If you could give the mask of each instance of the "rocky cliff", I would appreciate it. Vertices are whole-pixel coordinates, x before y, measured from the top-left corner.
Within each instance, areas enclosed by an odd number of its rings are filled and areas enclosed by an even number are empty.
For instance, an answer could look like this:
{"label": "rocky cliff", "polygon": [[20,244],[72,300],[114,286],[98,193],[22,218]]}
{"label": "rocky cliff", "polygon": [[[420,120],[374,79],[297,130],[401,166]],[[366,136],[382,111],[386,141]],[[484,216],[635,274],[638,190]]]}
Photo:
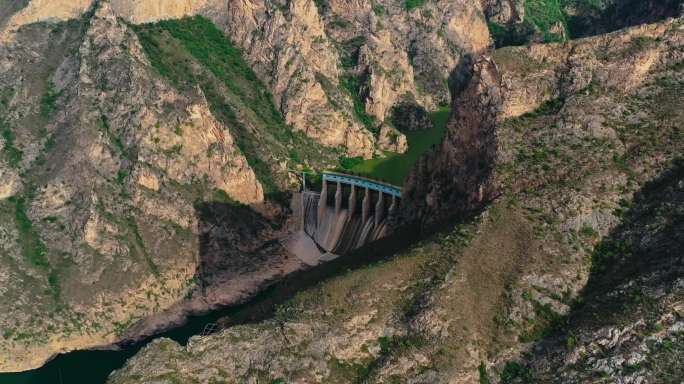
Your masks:
{"label": "rocky cliff", "polygon": [[[280,307],[274,319],[230,328],[212,336],[192,338],[186,347],[162,338],[149,345],[109,379],[118,384],[145,381],[309,382],[518,383],[541,382],[676,382],[681,380],[681,235],[681,165],[676,159],[683,153],[682,110],[684,21],[676,19],[567,43],[500,50],[476,61],[471,76],[458,86],[447,138],[432,156],[434,169],[423,164],[412,176],[411,203],[430,216],[482,208],[412,247],[381,262],[337,276],[301,293]],[[531,59],[528,52],[543,52],[539,62]],[[539,78],[553,79],[540,85]]]}
{"label": "rocky cliff", "polygon": [[542,42],[561,41],[571,38],[577,38],[606,33],[626,27],[648,23],[682,14],[684,3],[680,0],[611,0],[601,1],[579,0],[542,1],[532,0],[483,0],[482,5],[494,39],[497,46],[520,45],[530,42]]}
{"label": "rocky cliff", "polygon": [[[392,149],[376,142],[393,106],[400,102],[410,102],[432,110],[449,100],[448,80],[452,70],[464,57],[481,52],[490,45],[489,33],[479,4],[463,1],[447,1],[429,2],[409,9],[403,1],[385,0],[371,3],[363,1],[263,0],[226,1],[206,0],[202,2],[111,0],[115,13],[133,23],[144,23],[190,15],[201,14],[213,20],[235,43],[244,48],[247,59],[259,77],[270,89],[277,107],[293,127],[326,146],[343,147],[349,155],[371,156],[376,148]],[[94,0],[86,0],[78,2],[51,2],[33,1],[9,20],[5,35],[20,26],[39,21],[73,19],[87,10]]]}
{"label": "rocky cliff", "polygon": [[[510,158],[515,156],[498,130],[502,121],[514,119],[526,114],[553,111],[564,105],[567,99],[598,87],[617,92],[631,92],[641,86],[652,70],[677,52],[677,40],[662,42],[663,36],[675,29],[670,22],[635,27],[616,33],[564,43],[502,48],[494,51],[491,58],[484,58],[475,63],[469,85],[454,99],[452,116],[446,138],[439,149],[422,160],[409,179],[406,188],[411,217],[429,217],[433,222],[469,209],[502,193],[502,185],[492,186],[493,169],[496,157]],[[517,180],[520,185],[526,184],[521,180]],[[591,123],[596,126],[601,120]]]}
{"label": "rocky cliff", "polygon": [[375,139],[370,133],[376,133],[394,105],[403,99],[431,109],[448,100],[447,80],[451,71],[463,56],[481,51],[489,45],[489,35],[478,7],[466,2],[431,2],[408,11],[402,1],[294,1],[285,3],[263,0],[229,2],[227,13],[221,9],[208,15],[222,25],[234,41],[244,47],[257,72],[269,84],[279,106],[292,125],[327,145],[345,145],[353,154],[370,155]]}
{"label": "rocky cliff", "polygon": [[488,47],[491,39],[479,4],[465,1],[439,1],[411,4],[401,1],[180,1],[92,0],[74,1],[11,0],[0,8],[0,209],[0,284],[3,294],[0,303],[0,371],[35,368],[55,353],[135,338],[181,320],[185,314],[236,301],[254,293],[262,284],[303,265],[273,242],[286,231],[287,209],[278,203],[284,192],[296,184],[286,169],[330,167],[343,155],[373,156],[380,150],[406,151],[406,140],[389,119],[398,104],[425,111],[448,102],[451,70]]}
{"label": "rocky cliff", "polygon": [[[248,115],[231,122],[216,114],[216,102],[209,102],[201,88],[179,88],[155,70],[135,31],[117,17],[109,3],[102,2],[78,19],[54,24],[42,23],[23,26],[0,46],[0,141],[2,148],[0,155],[0,244],[2,297],[0,371],[37,368],[56,352],[108,344],[121,339],[133,323],[171,308],[169,316],[182,314],[190,309],[176,303],[188,297],[193,311],[237,299],[271,277],[300,265],[276,249],[270,258],[252,264],[248,272],[230,282],[243,288],[235,297],[200,297],[193,303],[199,283],[206,282],[200,268],[213,251],[201,252],[201,240],[207,218],[201,214],[201,201],[215,201],[238,210],[242,204],[264,205],[264,189],[238,142],[236,124],[249,124],[255,130],[260,122]],[[243,215],[244,221],[220,234],[235,232],[242,226],[254,227],[239,239],[243,256],[249,260],[249,242],[273,237],[273,227],[281,218]],[[237,274],[246,260],[235,255],[234,265],[214,271]],[[223,247],[223,254],[239,253]]]}

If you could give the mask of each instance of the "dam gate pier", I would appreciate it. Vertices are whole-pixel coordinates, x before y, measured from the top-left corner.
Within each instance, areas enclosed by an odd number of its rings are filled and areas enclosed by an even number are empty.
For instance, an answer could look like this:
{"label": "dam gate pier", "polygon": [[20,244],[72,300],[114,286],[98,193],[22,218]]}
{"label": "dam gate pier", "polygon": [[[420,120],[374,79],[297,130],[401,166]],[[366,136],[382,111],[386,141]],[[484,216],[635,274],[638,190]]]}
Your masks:
{"label": "dam gate pier", "polygon": [[315,242],[322,252],[337,255],[341,255],[386,236],[391,232],[393,219],[399,208],[402,192],[400,187],[364,177],[333,172],[323,172],[321,192],[303,191],[301,195],[301,224],[303,232]]}

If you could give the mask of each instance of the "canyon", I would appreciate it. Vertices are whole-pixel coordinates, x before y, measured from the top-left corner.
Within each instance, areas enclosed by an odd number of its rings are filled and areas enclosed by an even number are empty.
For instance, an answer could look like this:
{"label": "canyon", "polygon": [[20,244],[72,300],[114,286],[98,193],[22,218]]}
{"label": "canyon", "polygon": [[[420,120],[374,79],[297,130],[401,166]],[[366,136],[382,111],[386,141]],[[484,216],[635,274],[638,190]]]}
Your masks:
{"label": "canyon", "polygon": [[[190,338],[186,346],[166,338],[154,339],[109,378],[111,384],[150,382],[387,382],[436,383],[597,382],[603,374],[621,382],[678,382],[682,356],[682,195],[684,27],[681,2],[562,1],[541,10],[541,1],[255,0],[82,0],[76,1],[10,0],[0,9],[0,372],[36,369],[59,353],[92,348],[113,348],[182,324],[189,316],[244,302],[286,276],[343,255],[356,266],[318,282],[275,306],[273,316]],[[385,155],[409,151],[408,137],[430,127],[429,112],[449,107],[445,138],[419,158],[404,181],[401,202],[385,214],[358,222],[363,198],[340,193],[327,203],[311,190],[300,195],[301,173],[338,169],[346,159],[381,161]],[[304,233],[308,249],[318,248],[313,257],[287,242]],[[321,188],[314,177],[309,188]]]}

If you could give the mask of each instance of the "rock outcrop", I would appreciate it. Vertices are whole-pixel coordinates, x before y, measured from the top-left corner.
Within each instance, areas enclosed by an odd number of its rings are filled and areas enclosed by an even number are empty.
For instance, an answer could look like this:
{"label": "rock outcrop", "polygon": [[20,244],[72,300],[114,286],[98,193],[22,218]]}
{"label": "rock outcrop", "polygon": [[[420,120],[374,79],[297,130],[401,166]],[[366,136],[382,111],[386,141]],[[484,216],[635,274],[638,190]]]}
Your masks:
{"label": "rock outcrop", "polygon": [[500,194],[499,187],[489,184],[495,159],[508,151],[505,144],[498,142],[497,127],[501,121],[539,110],[547,112],[563,104],[566,99],[574,95],[589,92],[599,87],[616,92],[632,92],[641,85],[655,67],[679,54],[678,21],[671,20],[662,23],[639,26],[618,32],[563,44],[542,44],[525,47],[507,47],[494,51],[492,59],[484,58],[475,64],[472,78],[463,92],[454,99],[453,112],[446,138],[438,150],[421,161],[410,177],[406,189],[409,218],[429,217],[431,221],[443,219],[447,216],[480,206],[482,202]]}
{"label": "rock outcrop", "polygon": [[[683,21],[678,19],[561,45],[534,46],[529,49],[580,53],[583,60],[567,60],[550,102],[533,94],[525,100],[537,106],[530,112],[508,118],[505,107],[511,97],[523,98],[499,83],[526,72],[530,83],[543,68],[495,63],[500,51],[476,60],[472,76],[459,90],[445,143],[431,156],[433,169],[423,164],[412,176],[410,203],[429,216],[447,217],[446,212],[481,207],[475,218],[466,217],[392,258],[340,275],[302,292],[281,306],[272,320],[232,327],[209,337],[195,337],[184,347],[166,339],[151,343],[109,379],[114,384],[174,378],[179,381],[396,382],[462,383],[485,382],[584,382],[597,377],[626,382],[658,383],[681,374],[681,186],[681,154],[684,149],[684,137],[681,133],[684,44]],[[477,177],[470,186],[456,182],[469,176],[463,169],[471,169]],[[548,338],[565,325],[571,328],[559,338]],[[612,81],[621,76],[629,81],[618,89]],[[571,314],[584,302],[585,316]],[[449,204],[427,198],[430,192]],[[638,69],[645,61],[650,63],[642,73]],[[482,203],[501,193],[490,205]],[[165,370],[152,369],[164,361]]]}
{"label": "rock outcrop", "polygon": [[490,180],[497,151],[496,130],[502,101],[501,76],[494,61],[488,57],[482,57],[473,64],[472,73],[461,91],[456,94],[452,111],[445,138],[437,151],[421,159],[409,178],[404,193],[405,219],[436,222],[464,213],[479,206],[493,198],[495,192],[492,188]]}
{"label": "rock outcrop", "polygon": [[549,1],[503,0],[481,0],[496,46],[522,45],[531,42],[551,42],[597,35],[636,25],[655,22],[666,18],[684,15],[684,3],[680,0],[608,0],[604,1],[576,0]]}
{"label": "rock outcrop", "polygon": [[[218,304],[232,302],[254,293],[262,283],[303,265],[277,247],[268,248],[268,255],[261,255],[258,247],[246,246],[251,242],[267,241],[279,235],[273,227],[283,219],[264,200],[264,188],[236,142],[234,127],[218,117],[200,89],[179,89],[155,71],[134,30],[117,16],[109,2],[103,1],[81,18],[70,22],[23,25],[10,40],[0,44],[0,178],[0,248],[2,285],[0,371],[15,371],[36,368],[59,352],[105,345],[127,338],[132,339],[179,321],[189,312],[206,310]],[[210,217],[200,212],[202,201],[217,202],[224,210],[244,210],[239,222],[215,234],[205,227]],[[207,232],[207,243],[215,237],[233,234],[232,241],[219,249],[203,249],[200,237]],[[219,265],[208,261],[218,253],[232,256],[232,265]],[[129,327],[153,315],[158,321],[130,332]],[[231,295],[221,294],[217,287],[233,287]],[[249,205],[257,207],[263,214],[256,214]],[[251,123],[248,117],[238,123]]]}
{"label": "rock outcrop", "polygon": [[[277,107],[293,127],[326,146],[344,147],[349,155],[371,156],[376,148],[380,124],[387,118],[393,105],[408,97],[427,109],[435,109],[438,105],[448,103],[449,94],[447,82],[452,70],[464,57],[485,50],[490,44],[489,33],[479,4],[465,1],[441,1],[425,3],[408,11],[403,2],[384,0],[375,3],[334,0],[319,3],[309,0],[296,0],[283,5],[277,0],[252,0],[230,1],[206,0],[193,2],[185,0],[161,1],[111,0],[112,7],[117,15],[133,23],[143,23],[198,14],[208,17],[220,26],[233,41],[244,49],[248,60],[255,71],[271,90]],[[23,25],[41,21],[75,19],[92,6],[93,0],[74,2],[35,0],[10,19],[4,33],[4,38]]]}

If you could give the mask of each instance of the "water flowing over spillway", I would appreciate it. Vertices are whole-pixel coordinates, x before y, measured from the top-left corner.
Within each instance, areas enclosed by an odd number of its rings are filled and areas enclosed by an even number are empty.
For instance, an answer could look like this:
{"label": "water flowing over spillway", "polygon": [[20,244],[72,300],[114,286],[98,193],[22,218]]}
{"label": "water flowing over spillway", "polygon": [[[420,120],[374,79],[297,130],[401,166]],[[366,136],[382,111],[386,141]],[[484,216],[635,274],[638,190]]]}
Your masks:
{"label": "water flowing over spillway", "polygon": [[302,224],[302,229],[323,251],[339,255],[347,253],[368,243],[389,235],[391,218],[396,211],[398,203],[396,197],[387,198],[382,192],[373,191],[367,188],[363,192],[359,193],[360,188],[352,186],[349,195],[345,198],[342,185],[338,182],[332,204],[328,204],[328,186],[324,183],[321,193],[307,191],[301,194]]}

